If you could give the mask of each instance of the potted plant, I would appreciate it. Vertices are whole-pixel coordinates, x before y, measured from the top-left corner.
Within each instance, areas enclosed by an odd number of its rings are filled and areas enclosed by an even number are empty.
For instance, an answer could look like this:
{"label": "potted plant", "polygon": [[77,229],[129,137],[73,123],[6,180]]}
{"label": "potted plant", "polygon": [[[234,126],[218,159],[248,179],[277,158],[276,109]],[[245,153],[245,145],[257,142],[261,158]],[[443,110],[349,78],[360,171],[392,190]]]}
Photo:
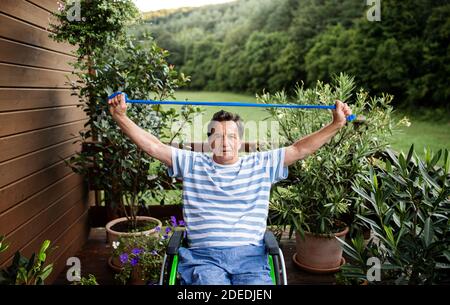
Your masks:
{"label": "potted plant", "polygon": [[[419,158],[414,152],[413,144],[407,155],[401,153],[397,156],[393,151],[387,149],[383,159],[371,166],[369,173],[360,176],[353,183],[354,190],[365,200],[364,204],[374,217],[369,218],[362,216],[357,216],[370,225],[374,233],[374,239],[366,246],[361,241],[361,237],[356,237],[349,243],[343,241],[344,250],[353,261],[342,268],[342,277],[348,284],[356,281],[366,281],[372,284],[380,283],[397,284],[435,284],[450,283],[450,160],[448,150],[440,150],[434,155],[430,150],[426,150],[424,159]],[[369,269],[374,266],[367,263],[369,258],[378,258],[380,265],[380,276],[378,280]],[[442,157],[442,166],[437,166]]]}
{"label": "potted plant", "polygon": [[127,238],[121,237],[113,244],[113,257],[118,259],[121,263],[121,267],[113,266],[117,273],[115,277],[120,283],[125,284],[143,285],[144,284],[154,284],[158,283],[164,256],[170,236],[174,230],[184,230],[184,221],[181,220],[177,221],[175,217],[171,216],[170,222],[167,222],[165,226],[156,228],[157,234],[149,235],[139,235]]}
{"label": "potted plant", "polygon": [[[325,145],[312,155],[291,166],[289,177],[274,187],[272,191],[269,219],[272,224],[280,225],[284,229],[289,226],[289,237],[295,230],[297,250],[293,258],[294,262],[303,269],[313,272],[324,273],[337,271],[344,262],[341,245],[335,238],[344,238],[348,232],[359,231],[366,225],[354,215],[366,212],[361,204],[362,200],[350,187],[355,176],[366,171],[373,155],[382,150],[388,145],[387,138],[392,133],[391,105],[392,96],[371,97],[362,89],[354,95],[354,79],[341,73],[331,85],[318,82],[316,87],[311,89],[297,88],[294,102],[302,104],[331,104],[337,99],[349,103],[353,112],[359,115],[358,120],[345,126]],[[281,145],[289,145],[302,137],[317,131],[331,121],[331,113],[321,110],[291,110],[270,108],[269,113],[279,123]],[[274,95],[265,94],[259,97],[261,101],[267,103],[287,103],[287,98],[282,91]]]}

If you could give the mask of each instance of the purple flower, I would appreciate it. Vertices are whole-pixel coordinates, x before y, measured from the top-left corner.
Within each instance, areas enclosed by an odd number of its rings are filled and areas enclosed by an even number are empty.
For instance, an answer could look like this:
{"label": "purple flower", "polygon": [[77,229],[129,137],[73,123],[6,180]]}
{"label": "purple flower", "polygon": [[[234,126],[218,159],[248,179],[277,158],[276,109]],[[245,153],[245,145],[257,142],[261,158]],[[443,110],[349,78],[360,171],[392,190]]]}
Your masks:
{"label": "purple flower", "polygon": [[139,248],[136,248],[132,249],[132,254],[136,255],[140,255],[143,251],[144,250]]}
{"label": "purple flower", "polygon": [[168,238],[168,234],[166,234],[161,238],[164,240]]}
{"label": "purple flower", "polygon": [[184,220],[179,220],[178,225],[181,226],[185,226],[185,224]]}
{"label": "purple flower", "polygon": [[171,216],[170,218],[171,224],[172,226],[176,227],[177,225],[177,221],[175,216]]}
{"label": "purple flower", "polygon": [[127,253],[122,253],[119,257],[122,264],[123,264],[127,263],[129,258]]}
{"label": "purple flower", "polygon": [[159,226],[158,225],[155,229],[156,232],[160,232],[161,231],[161,227]]}
{"label": "purple flower", "polygon": [[132,258],[130,262],[131,266],[136,266],[138,264],[139,260],[136,256],[135,258]]}
{"label": "purple flower", "polygon": [[165,232],[167,235],[170,231],[171,232],[172,229],[170,227],[166,227]]}

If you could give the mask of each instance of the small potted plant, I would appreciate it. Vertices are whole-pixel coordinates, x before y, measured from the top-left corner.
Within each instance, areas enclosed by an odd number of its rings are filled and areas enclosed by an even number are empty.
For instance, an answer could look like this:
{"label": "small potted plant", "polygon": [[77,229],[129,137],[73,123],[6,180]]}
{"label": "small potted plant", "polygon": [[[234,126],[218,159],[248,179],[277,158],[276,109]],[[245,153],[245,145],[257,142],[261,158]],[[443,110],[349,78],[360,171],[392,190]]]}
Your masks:
{"label": "small potted plant", "polygon": [[[387,139],[392,130],[391,111],[391,96],[369,97],[365,91],[361,90],[354,95],[354,79],[342,74],[335,78],[335,83],[331,85],[319,82],[314,89],[297,88],[294,101],[303,104],[329,104],[338,99],[349,104],[353,112],[359,116],[356,122],[347,124],[325,145],[312,155],[290,166],[288,179],[281,182],[272,189],[269,219],[272,224],[277,224],[285,228],[290,227],[289,236],[296,232],[297,250],[293,258],[294,262],[305,270],[318,273],[336,272],[344,262],[341,245],[335,238],[344,238],[349,231],[360,230],[364,223],[354,215],[366,212],[361,208],[362,199],[351,189],[351,183],[355,176],[366,171],[373,155],[387,147]],[[270,108],[269,112],[280,125],[281,144],[285,146],[294,142],[298,139],[314,132],[331,122],[331,113],[321,110],[283,110]],[[286,103],[288,98],[282,93],[273,95],[265,94],[259,98],[265,103]],[[360,119],[364,115],[364,122]]]}
{"label": "small potted plant", "polygon": [[121,263],[121,268],[115,267],[115,270],[118,272],[115,277],[120,283],[137,285],[154,284],[158,283],[164,256],[170,236],[174,230],[184,230],[184,221],[180,220],[178,222],[173,215],[165,227],[156,227],[157,234],[149,235],[139,235],[131,237],[121,237],[113,243],[113,257],[118,259]]}
{"label": "small potted plant", "polygon": [[[38,253],[34,253],[28,258],[24,256],[18,251],[15,254],[11,265],[0,271],[0,285],[43,285],[46,278],[50,275],[53,270],[53,264],[45,264],[47,257],[47,251],[49,248],[51,243],[49,240],[45,240],[41,246]],[[2,244],[2,238],[0,238],[0,252],[6,250],[6,246]]]}

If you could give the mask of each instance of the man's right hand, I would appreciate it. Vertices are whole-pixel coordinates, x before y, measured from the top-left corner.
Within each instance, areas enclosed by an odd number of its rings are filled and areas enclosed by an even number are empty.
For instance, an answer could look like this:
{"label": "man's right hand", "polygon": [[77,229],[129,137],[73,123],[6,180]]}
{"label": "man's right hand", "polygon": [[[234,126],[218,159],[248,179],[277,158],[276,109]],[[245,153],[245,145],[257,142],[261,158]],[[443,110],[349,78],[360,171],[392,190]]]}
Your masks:
{"label": "man's right hand", "polygon": [[126,115],[127,106],[125,100],[125,95],[126,94],[122,93],[108,100],[109,109],[111,114],[114,119],[120,117],[125,117]]}

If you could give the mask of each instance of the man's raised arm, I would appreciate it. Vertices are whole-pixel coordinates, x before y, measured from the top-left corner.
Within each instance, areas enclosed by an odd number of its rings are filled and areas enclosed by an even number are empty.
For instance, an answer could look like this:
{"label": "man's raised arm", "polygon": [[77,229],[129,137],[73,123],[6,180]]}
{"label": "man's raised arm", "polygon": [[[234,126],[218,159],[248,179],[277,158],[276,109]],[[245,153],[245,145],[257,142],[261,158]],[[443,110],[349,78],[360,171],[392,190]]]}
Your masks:
{"label": "man's raised arm", "polygon": [[286,147],[284,166],[289,166],[299,160],[301,160],[312,154],[325,144],[329,142],[334,135],[346,124],[346,117],[351,115],[352,111],[347,104],[340,101],[336,101],[336,109],[332,110],[333,114],[333,121],[319,130],[300,139],[290,146]]}
{"label": "man's raised arm", "polygon": [[127,107],[126,104],[124,94],[120,94],[111,99],[108,100],[109,109],[112,116],[124,133],[141,149],[152,157],[156,158],[170,167],[172,167],[172,158],[171,147],[163,143],[156,137],[138,126],[131,120],[127,117],[126,112]]}

